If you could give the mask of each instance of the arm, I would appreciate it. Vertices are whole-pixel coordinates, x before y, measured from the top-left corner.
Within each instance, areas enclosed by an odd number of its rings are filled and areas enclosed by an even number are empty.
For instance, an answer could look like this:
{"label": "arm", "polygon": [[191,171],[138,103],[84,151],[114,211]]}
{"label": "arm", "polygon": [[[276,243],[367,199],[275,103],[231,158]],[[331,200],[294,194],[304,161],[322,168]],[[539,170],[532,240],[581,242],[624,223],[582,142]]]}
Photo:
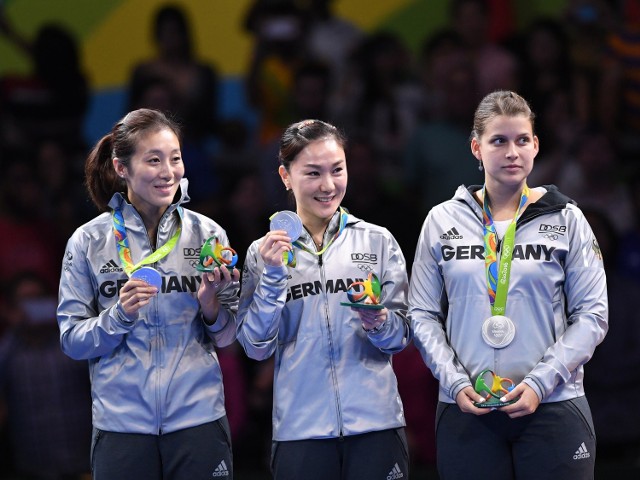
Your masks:
{"label": "arm", "polygon": [[[236,340],[237,332],[237,315],[239,299],[238,297],[240,272],[236,268],[230,269],[224,266],[217,267],[211,272],[203,272],[201,283],[197,294],[201,309],[206,331],[217,347],[224,347],[230,345]],[[225,234],[218,233],[218,237],[225,247],[229,247],[229,242]]]}
{"label": "arm", "polygon": [[288,268],[282,264],[282,253],[279,254],[280,260],[280,265],[274,265],[264,264],[258,250],[258,245],[255,241],[250,247],[245,260],[238,313],[238,340],[249,357],[258,360],[268,359],[274,352],[276,348],[281,313],[286,301]]}
{"label": "arm", "polygon": [[119,302],[99,312],[98,307],[95,278],[91,271],[86,257],[89,241],[81,231],[77,231],[67,243],[60,282],[57,318],[60,330],[60,341],[63,352],[73,359],[89,359],[110,353],[122,342],[124,337],[135,325],[135,317],[129,317]]}
{"label": "arm", "polygon": [[381,280],[382,291],[380,301],[386,307],[380,311],[355,308],[353,310],[359,314],[364,327],[368,332],[367,336],[370,342],[386,354],[394,354],[403,350],[413,338],[413,334],[408,317],[407,304],[407,297],[408,285],[406,261],[399,245],[393,236],[389,233],[387,242],[382,253],[387,258]]}
{"label": "arm", "polygon": [[602,258],[594,235],[582,212],[572,208],[568,215],[574,215],[575,221],[571,222],[569,234],[569,250],[565,263],[565,272],[564,293],[566,300],[567,328],[554,344],[548,348],[541,360],[525,378],[524,382],[533,389],[541,400],[552,393],[556,386],[569,380],[575,370],[590,359],[596,347],[604,338],[608,329],[608,304],[606,280]]}
{"label": "arm", "polygon": [[440,383],[440,387],[451,399],[455,399],[463,388],[473,386],[464,368],[459,362],[455,353],[449,344],[445,330],[446,313],[448,309],[447,296],[443,277],[431,248],[432,241],[430,237],[431,217],[431,212],[425,221],[418,241],[409,290],[409,312],[415,337],[415,343],[425,362],[434,376]]}

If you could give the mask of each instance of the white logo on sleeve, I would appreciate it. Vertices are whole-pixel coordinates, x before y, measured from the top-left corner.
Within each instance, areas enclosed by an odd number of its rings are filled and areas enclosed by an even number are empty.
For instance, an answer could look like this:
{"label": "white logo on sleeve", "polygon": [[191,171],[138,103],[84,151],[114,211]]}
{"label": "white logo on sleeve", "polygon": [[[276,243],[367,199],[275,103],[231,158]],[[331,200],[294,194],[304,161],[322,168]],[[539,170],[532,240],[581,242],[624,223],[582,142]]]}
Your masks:
{"label": "white logo on sleeve", "polygon": [[395,480],[403,478],[404,476],[397,462],[389,473],[387,477],[387,480]]}
{"label": "white logo on sleeve", "polygon": [[230,475],[228,469],[224,460],[222,460],[218,466],[215,469],[212,474],[213,477],[227,477]]}
{"label": "white logo on sleeve", "polygon": [[584,442],[582,442],[582,443],[576,451],[573,457],[574,460],[578,460],[583,459],[590,458],[590,454],[588,451]]}

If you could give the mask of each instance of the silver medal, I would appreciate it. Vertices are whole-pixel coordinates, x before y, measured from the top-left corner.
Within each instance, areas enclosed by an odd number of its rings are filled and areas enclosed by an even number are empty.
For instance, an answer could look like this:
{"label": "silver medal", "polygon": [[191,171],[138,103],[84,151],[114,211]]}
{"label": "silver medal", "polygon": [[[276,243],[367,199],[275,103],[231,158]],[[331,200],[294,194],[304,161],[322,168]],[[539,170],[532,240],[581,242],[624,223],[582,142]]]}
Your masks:
{"label": "silver medal", "polygon": [[485,342],[491,347],[499,349],[508,346],[512,341],[515,335],[515,325],[512,320],[505,316],[500,315],[496,315],[486,319],[482,326],[482,335]]}
{"label": "silver medal", "polygon": [[270,230],[282,230],[286,231],[292,242],[296,241],[301,235],[303,226],[301,219],[295,212],[286,210],[277,212],[271,219],[270,224]]}

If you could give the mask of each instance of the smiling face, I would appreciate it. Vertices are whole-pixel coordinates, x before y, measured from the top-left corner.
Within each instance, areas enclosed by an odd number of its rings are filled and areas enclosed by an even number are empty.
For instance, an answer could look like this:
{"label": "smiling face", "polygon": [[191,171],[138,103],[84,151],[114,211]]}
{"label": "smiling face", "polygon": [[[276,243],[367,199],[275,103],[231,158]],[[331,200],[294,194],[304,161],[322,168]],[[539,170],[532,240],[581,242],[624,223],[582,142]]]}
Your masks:
{"label": "smiling face", "polygon": [[485,182],[489,190],[506,187],[515,190],[521,190],[525,183],[527,178],[533,167],[534,160],[539,150],[538,138],[533,133],[531,121],[525,114],[512,116],[500,115],[496,116],[487,122],[481,137],[471,139],[471,149],[474,156],[483,163],[485,174]]}
{"label": "smiling face", "polygon": [[283,166],[279,167],[279,172],[285,186],[293,191],[296,201],[298,214],[306,226],[327,224],[340,205],[346,192],[347,184],[347,173],[345,153],[343,148],[333,137],[329,137],[311,142],[303,148],[291,163],[288,170]]}
{"label": "smiling face", "polygon": [[149,132],[140,136],[135,152],[131,157],[128,166],[123,165],[117,157],[112,160],[118,175],[124,178],[127,184],[128,198],[145,219],[145,223],[149,220],[158,221],[160,217],[172,202],[185,171],[181,153],[179,139],[173,131],[167,128]]}

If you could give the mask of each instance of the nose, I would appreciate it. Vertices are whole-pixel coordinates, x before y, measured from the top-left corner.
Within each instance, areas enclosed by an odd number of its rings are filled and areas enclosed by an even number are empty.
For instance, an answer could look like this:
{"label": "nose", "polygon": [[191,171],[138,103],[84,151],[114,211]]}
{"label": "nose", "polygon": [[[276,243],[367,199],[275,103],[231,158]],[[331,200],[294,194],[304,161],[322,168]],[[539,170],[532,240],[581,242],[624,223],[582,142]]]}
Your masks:
{"label": "nose", "polygon": [[518,153],[517,151],[516,144],[513,142],[509,142],[506,154],[506,158],[510,159],[514,159],[518,157]]}
{"label": "nose", "polygon": [[169,161],[162,161],[161,164],[160,174],[161,178],[170,178],[173,176],[173,172]]}
{"label": "nose", "polygon": [[334,188],[334,183],[333,179],[330,174],[326,174],[321,176],[320,190],[324,192],[329,192],[333,190]]}

